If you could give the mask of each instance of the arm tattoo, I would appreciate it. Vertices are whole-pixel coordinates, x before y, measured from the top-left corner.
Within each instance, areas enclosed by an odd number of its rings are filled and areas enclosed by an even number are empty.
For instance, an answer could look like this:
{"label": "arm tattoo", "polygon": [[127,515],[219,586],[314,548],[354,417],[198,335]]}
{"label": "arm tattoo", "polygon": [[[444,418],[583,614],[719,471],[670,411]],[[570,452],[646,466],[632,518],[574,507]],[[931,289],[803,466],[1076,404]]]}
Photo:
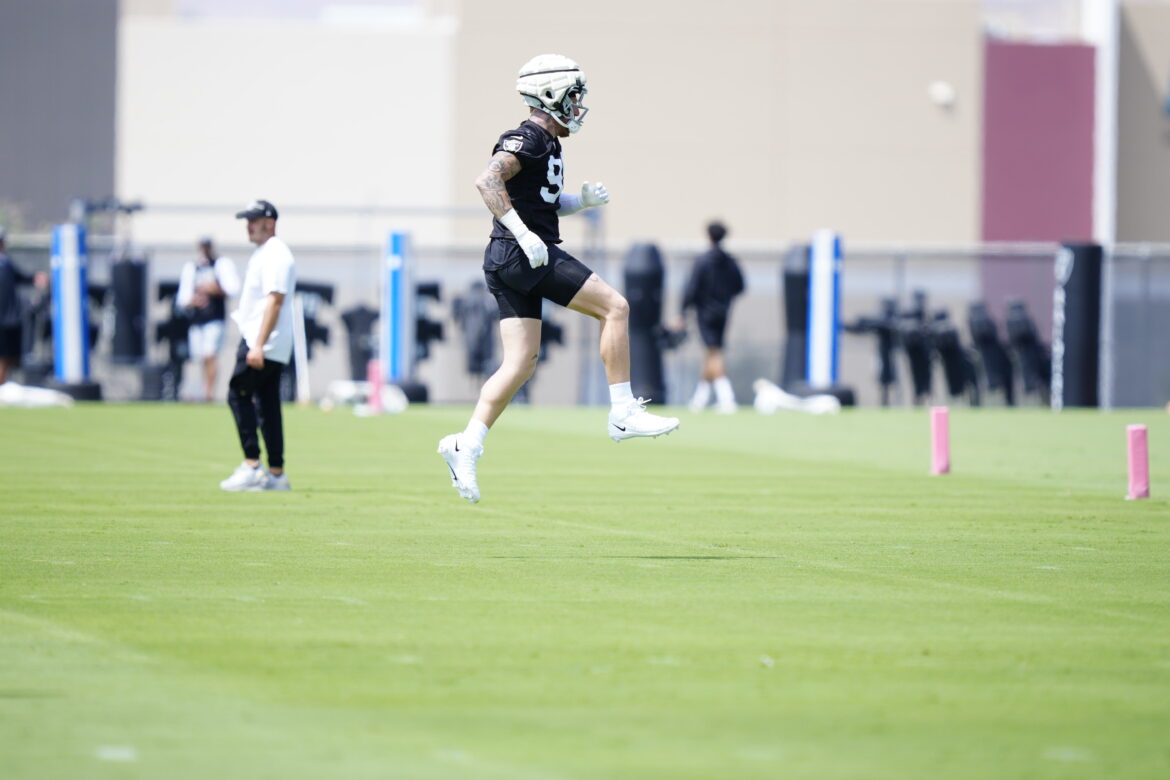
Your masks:
{"label": "arm tattoo", "polygon": [[506,181],[512,178],[521,170],[520,160],[508,152],[498,152],[492,157],[487,168],[476,180],[476,186],[490,212],[497,218],[503,216],[512,206],[506,187]]}

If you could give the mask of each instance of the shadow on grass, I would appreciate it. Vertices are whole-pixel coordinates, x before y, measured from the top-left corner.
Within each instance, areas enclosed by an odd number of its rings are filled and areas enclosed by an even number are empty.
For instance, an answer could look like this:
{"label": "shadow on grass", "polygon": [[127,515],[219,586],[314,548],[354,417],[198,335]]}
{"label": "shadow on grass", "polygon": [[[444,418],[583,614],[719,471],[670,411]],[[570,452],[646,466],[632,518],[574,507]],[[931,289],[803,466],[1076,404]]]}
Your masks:
{"label": "shadow on grass", "polygon": [[[725,555],[624,555],[597,555],[588,557],[597,559],[660,560],[681,560],[704,561],[754,559],[779,559],[780,556]],[[578,556],[542,556],[536,555],[530,556],[508,555],[506,556],[489,556],[496,559],[539,559],[546,560],[556,557],[570,558]]]}

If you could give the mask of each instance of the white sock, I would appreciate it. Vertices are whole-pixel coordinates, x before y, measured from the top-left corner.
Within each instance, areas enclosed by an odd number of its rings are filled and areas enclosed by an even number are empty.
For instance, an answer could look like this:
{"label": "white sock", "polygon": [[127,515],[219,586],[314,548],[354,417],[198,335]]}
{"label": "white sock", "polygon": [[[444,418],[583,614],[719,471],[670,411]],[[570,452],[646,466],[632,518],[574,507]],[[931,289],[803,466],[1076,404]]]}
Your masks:
{"label": "white sock", "polygon": [[723,405],[735,405],[735,400],[734,391],[729,379],[727,376],[722,376],[715,379],[713,385],[718,402]]}
{"label": "white sock", "polygon": [[473,446],[478,446],[482,447],[490,429],[481,421],[472,417],[463,433],[464,440]]}
{"label": "white sock", "polygon": [[691,402],[691,406],[695,408],[702,408],[706,406],[710,400],[712,388],[711,383],[705,380],[701,380],[696,387]]}
{"label": "white sock", "polygon": [[630,381],[609,385],[609,390],[611,401],[611,408],[616,411],[625,409],[634,399],[632,393]]}

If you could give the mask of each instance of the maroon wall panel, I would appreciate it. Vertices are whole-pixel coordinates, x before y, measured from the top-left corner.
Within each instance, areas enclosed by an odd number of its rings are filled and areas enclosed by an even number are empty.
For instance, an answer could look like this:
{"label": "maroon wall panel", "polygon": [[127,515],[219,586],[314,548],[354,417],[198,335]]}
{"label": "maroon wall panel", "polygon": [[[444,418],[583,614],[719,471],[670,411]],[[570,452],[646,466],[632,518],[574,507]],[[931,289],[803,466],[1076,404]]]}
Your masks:
{"label": "maroon wall panel", "polygon": [[1083,240],[1092,236],[1093,133],[1094,127],[1094,48],[1084,45],[1045,45],[1006,43],[989,40],[986,45],[982,238],[989,241],[1040,241]]}
{"label": "maroon wall panel", "polygon": [[[987,41],[985,84],[982,239],[986,241],[1048,241],[1087,240],[1092,234],[1093,133],[1094,129],[1094,48],[1083,45],[1041,45]],[[1054,281],[1052,260],[1003,256],[986,258],[981,266],[984,300],[992,317],[1002,325],[1008,302],[1023,302],[1033,317],[1044,341],[1051,339],[1052,296]]]}

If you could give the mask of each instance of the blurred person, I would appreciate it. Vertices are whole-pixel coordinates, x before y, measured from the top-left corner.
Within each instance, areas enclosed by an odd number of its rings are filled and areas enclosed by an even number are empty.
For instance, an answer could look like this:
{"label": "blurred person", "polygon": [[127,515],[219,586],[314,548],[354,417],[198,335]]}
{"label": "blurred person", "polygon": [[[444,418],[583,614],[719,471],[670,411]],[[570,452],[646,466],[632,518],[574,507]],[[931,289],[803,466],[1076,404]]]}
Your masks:
{"label": "blurred person", "polygon": [[732,302],[745,288],[742,273],[735,258],[723,250],[722,243],[728,231],[722,223],[716,221],[708,224],[706,231],[712,247],[695,259],[684,292],[678,328],[684,327],[688,310],[694,309],[698,328],[705,350],[700,378],[689,405],[692,412],[702,411],[709,403],[714,392],[717,411],[724,414],[734,413],[737,409],[734,391],[726,372],[723,353],[725,332]]}
{"label": "blurred person", "polygon": [[444,437],[437,448],[449,467],[453,485],[462,497],[474,504],[481,498],[475,470],[488,432],[521,386],[533,375],[540,355],[542,302],[545,298],[600,321],[600,352],[607,376],[611,402],[607,431],[613,440],[669,434],[679,426],[679,419],[656,416],[644,410],[648,399],[635,398],[631,393],[628,330],[629,304],[621,294],[560,247],[559,217],[608,203],[609,195],[603,184],[585,182],[577,193],[565,192],[561,139],[579,131],[588,109],[582,104],[586,93],[586,76],[574,61],[562,56],[550,54],[535,57],[520,69],[516,88],[531,109],[527,120],[497,139],[488,165],[475,184],[494,219],[483,265],[487,285],[499,308],[503,358],[500,367],[486,380],[465,431]]}
{"label": "blurred person", "polygon": [[25,273],[16,266],[7,252],[6,229],[0,226],[0,385],[9,380],[9,372],[20,364],[23,350],[22,306],[16,290],[18,285],[42,281],[40,273],[35,277]]}
{"label": "blurred person", "polygon": [[[295,292],[296,280],[294,258],[288,246],[276,236],[278,210],[268,201],[256,200],[235,215],[237,219],[246,219],[248,239],[257,247],[248,262],[236,310],[232,315],[242,336],[233,373],[229,383],[228,402],[234,418],[245,459],[231,475],[220,483],[221,489],[229,491],[290,490],[290,484],[284,469],[284,442],[280,393],[280,373],[291,358],[293,346],[293,305],[285,305],[286,298]],[[257,427],[262,433],[267,454],[268,471],[261,466]]]}
{"label": "blurred person", "polygon": [[223,345],[226,320],[226,298],[239,294],[240,282],[234,262],[229,258],[218,255],[210,238],[203,238],[198,245],[200,257],[184,264],[175,303],[185,311],[190,323],[187,333],[190,359],[201,362],[203,369],[204,401],[213,401],[217,369],[217,359]]}

